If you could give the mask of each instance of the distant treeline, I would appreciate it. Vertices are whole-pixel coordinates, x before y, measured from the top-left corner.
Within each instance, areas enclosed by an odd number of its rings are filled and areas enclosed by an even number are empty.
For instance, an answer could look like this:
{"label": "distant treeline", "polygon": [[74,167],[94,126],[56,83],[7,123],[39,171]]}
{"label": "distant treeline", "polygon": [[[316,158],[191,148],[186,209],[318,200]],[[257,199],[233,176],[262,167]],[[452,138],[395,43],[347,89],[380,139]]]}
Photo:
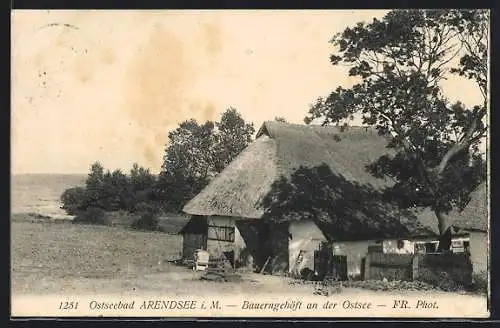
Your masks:
{"label": "distant treeline", "polygon": [[148,169],[135,163],[128,174],[118,170],[112,171],[104,168],[99,162],[92,164],[84,187],[74,187],[66,190],[61,197],[62,207],[69,215],[75,215],[83,221],[96,221],[93,223],[103,223],[95,217],[101,212],[126,211],[132,213],[148,213],[154,215],[161,213],[180,213],[185,204],[198,193],[221,171],[251,142],[255,130],[252,123],[246,123],[240,114],[233,108],[229,108],[222,115],[220,121],[216,122],[208,121],[202,124],[193,119],[182,122],[177,128],[169,133],[168,142],[166,147],[160,174],[154,174]]}
{"label": "distant treeline", "polygon": [[137,164],[134,164],[128,175],[119,170],[112,171],[106,170],[98,161],[91,166],[90,172],[85,182],[85,187],[75,187],[65,190],[61,197],[62,207],[69,215],[76,215],[90,208],[97,208],[107,211],[114,211],[123,210],[131,212],[144,211],[152,211],[155,207],[154,196],[158,186],[158,177],[145,168],[141,167]]}

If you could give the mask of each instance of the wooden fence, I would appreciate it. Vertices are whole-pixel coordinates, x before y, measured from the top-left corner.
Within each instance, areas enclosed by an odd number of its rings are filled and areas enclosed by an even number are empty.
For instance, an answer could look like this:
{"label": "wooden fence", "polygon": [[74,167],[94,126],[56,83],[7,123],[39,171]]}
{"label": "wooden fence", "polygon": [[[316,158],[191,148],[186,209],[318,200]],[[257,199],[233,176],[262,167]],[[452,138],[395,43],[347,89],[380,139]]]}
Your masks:
{"label": "wooden fence", "polygon": [[364,280],[380,280],[384,279],[391,280],[412,280],[413,275],[412,268],[413,256],[410,254],[390,254],[376,252],[372,253],[368,253],[365,263],[364,276]]}
{"label": "wooden fence", "polygon": [[468,253],[442,253],[420,254],[388,254],[374,252],[376,253],[369,253],[365,259],[363,276],[365,280],[379,280],[383,279],[392,280],[404,280],[408,281],[417,280],[432,283],[436,283],[443,279],[449,279],[457,283],[464,285],[469,285],[472,280],[472,265]]}

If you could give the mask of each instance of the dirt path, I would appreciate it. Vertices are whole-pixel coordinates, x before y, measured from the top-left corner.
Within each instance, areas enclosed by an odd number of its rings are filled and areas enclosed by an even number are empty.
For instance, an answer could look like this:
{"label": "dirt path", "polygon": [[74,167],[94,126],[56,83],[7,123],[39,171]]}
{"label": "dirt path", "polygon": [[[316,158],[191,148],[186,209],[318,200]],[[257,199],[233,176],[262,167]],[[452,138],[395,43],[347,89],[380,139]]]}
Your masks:
{"label": "dirt path", "polygon": [[[116,276],[112,278],[86,278],[74,276],[62,278],[46,277],[39,279],[36,285],[24,286],[20,284],[13,285],[13,293],[18,294],[42,295],[51,294],[77,294],[82,295],[109,294],[133,296],[139,296],[147,294],[161,295],[165,294],[179,296],[236,295],[265,295],[270,296],[279,295],[308,296],[313,295],[315,288],[314,283],[293,283],[292,279],[283,277],[250,273],[242,274],[242,281],[232,282],[220,282],[201,280],[202,272],[195,272],[183,267],[170,264],[165,264],[162,268],[153,273],[131,276]],[[374,291],[358,288],[344,288],[339,293],[343,295],[392,295],[396,297],[407,296],[451,295],[468,299],[479,299],[483,296],[455,293],[449,293],[437,291],[399,291],[395,292],[381,291]]]}

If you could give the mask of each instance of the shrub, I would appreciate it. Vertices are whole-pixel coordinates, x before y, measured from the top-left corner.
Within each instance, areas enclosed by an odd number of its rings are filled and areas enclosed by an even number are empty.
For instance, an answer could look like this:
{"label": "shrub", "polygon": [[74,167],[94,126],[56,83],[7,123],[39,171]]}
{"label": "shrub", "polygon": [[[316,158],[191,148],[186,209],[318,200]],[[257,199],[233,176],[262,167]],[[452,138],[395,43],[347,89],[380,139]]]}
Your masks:
{"label": "shrub", "polygon": [[132,223],[131,227],[134,229],[142,230],[155,231],[160,231],[159,223],[157,218],[156,215],[151,212],[146,212],[139,218]]}
{"label": "shrub", "polygon": [[459,291],[464,289],[464,285],[454,279],[450,273],[443,271],[439,272],[435,272],[428,270],[427,274],[420,276],[419,280],[432,285],[444,291],[453,292]]}
{"label": "shrub", "polygon": [[107,215],[105,211],[99,208],[88,208],[88,209],[80,213],[74,218],[73,223],[85,223],[92,224],[107,225],[109,222]]}
{"label": "shrub", "polygon": [[86,208],[88,201],[88,196],[85,188],[79,187],[73,187],[65,190],[61,196],[62,207],[61,208],[65,210],[69,215],[75,215],[82,211]]}
{"label": "shrub", "polygon": [[481,273],[476,273],[472,275],[472,278],[471,291],[479,293],[487,293],[488,289],[488,273],[486,272],[479,272]]}

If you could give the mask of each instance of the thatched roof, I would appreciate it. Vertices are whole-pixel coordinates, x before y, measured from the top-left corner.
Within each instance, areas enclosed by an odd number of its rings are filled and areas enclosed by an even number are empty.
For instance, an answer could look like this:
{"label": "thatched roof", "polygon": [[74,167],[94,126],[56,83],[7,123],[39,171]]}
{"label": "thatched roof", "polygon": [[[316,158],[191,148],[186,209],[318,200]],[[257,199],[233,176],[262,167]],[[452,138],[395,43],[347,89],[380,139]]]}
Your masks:
{"label": "thatched roof", "polygon": [[[376,178],[367,171],[366,166],[388,152],[387,139],[369,127],[327,127],[311,125],[301,125],[270,121],[264,123],[257,135],[257,139],[241,153],[205,188],[184,207],[184,212],[192,215],[227,216],[254,219],[279,213],[285,206],[293,207],[295,203],[310,203],[310,208],[315,209],[318,204],[314,203],[319,193],[339,195],[344,198],[339,203],[326,197],[320,201],[330,207],[330,215],[335,206],[341,210],[337,216],[343,218],[334,223],[329,221],[328,215],[306,209],[302,212],[296,211],[299,217],[327,217],[320,223],[326,231],[349,229],[354,231],[359,228],[386,237],[392,234],[401,235],[416,235],[433,234],[438,231],[433,215],[424,211],[419,220],[408,221],[405,215],[393,209],[388,210],[375,201],[367,204],[364,212],[358,208],[358,203],[362,203],[375,191],[391,185],[392,181]],[[279,189],[282,182],[297,180],[297,171],[303,175],[298,177],[301,181],[290,182],[290,192],[295,193],[296,197],[287,200],[279,197],[287,197],[286,192],[277,196],[277,209],[274,213],[268,204],[269,197]],[[326,193],[323,189],[325,179],[330,179],[330,188]],[[307,176],[310,170],[312,176]],[[319,179],[313,174],[320,175]]]}
{"label": "thatched roof", "polygon": [[289,176],[301,166],[313,167],[326,163],[334,173],[341,174],[350,180],[371,184],[378,187],[385,184],[384,180],[375,178],[366,171],[365,165],[379,157],[382,153],[387,151],[385,147],[386,141],[371,129],[363,127],[350,127],[345,130],[337,127],[327,127],[307,125],[299,125],[270,121],[265,122],[257,134],[256,140],[251,144],[203,190],[184,207],[184,212],[194,215],[210,215],[233,216],[252,218],[261,218],[264,212],[261,202],[265,195],[270,191],[271,185],[281,176]]}
{"label": "thatched roof", "polygon": [[469,230],[488,231],[488,221],[489,215],[488,210],[489,206],[488,201],[488,192],[486,183],[482,183],[470,196],[471,198],[468,204],[462,212],[452,212],[450,216],[453,218],[452,226],[461,229]]}
{"label": "thatched roof", "polygon": [[341,175],[348,180],[370,185],[376,188],[386,186],[389,182],[376,178],[366,171],[366,165],[378,159],[381,155],[390,152],[387,148],[387,139],[379,135],[374,129],[367,127],[340,127],[309,125],[290,124],[275,122],[265,122],[256,136],[268,135],[275,140],[277,145],[276,162],[280,175],[288,176],[300,167],[316,167],[322,164],[327,164],[334,174]]}
{"label": "thatched roof", "polygon": [[195,197],[185,205],[183,212],[193,215],[209,215],[232,216],[250,218],[261,218],[264,212],[263,208],[260,204],[263,198],[270,190],[271,184],[276,180],[278,176],[276,163],[277,159],[277,141],[265,135],[261,135],[251,144],[245,149]]}

